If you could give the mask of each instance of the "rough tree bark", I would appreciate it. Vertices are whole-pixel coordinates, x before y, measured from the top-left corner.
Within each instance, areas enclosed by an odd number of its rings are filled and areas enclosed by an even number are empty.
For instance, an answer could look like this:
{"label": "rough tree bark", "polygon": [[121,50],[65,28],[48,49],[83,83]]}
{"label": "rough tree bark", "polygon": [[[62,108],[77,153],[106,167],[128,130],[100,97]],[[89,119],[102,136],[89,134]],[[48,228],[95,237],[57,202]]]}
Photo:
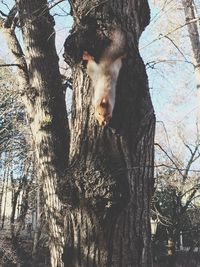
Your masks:
{"label": "rough tree bark", "polygon": [[[67,63],[72,67],[73,79],[73,99],[71,125],[70,161],[67,184],[61,184],[64,191],[60,191],[67,197],[63,200],[70,206],[66,220],[64,262],[67,267],[81,266],[116,267],[148,267],[152,266],[151,254],[149,214],[153,183],[154,141],[154,135],[155,117],[149,93],[147,78],[143,62],[139,54],[138,47],[139,38],[145,27],[149,22],[149,7],[146,0],[126,0],[94,1],[71,0],[72,13],[74,18],[75,24],[71,34],[66,40],[64,57]],[[98,61],[108,41],[108,30],[119,27],[125,33],[127,41],[127,51],[118,80],[116,101],[112,120],[108,126],[104,128],[97,125],[94,116],[94,108],[92,104],[93,89],[82,60],[83,50],[89,51]]]}
{"label": "rough tree bark", "polygon": [[[34,137],[36,151],[38,172],[43,189],[44,206],[44,210],[49,223],[49,232],[51,259],[52,266],[62,266],[61,258],[63,241],[62,234],[62,215],[61,204],[56,194],[56,182],[64,174],[68,160],[68,146],[69,138],[67,128],[67,124],[66,109],[65,105],[61,79],[58,66],[58,57],[56,53],[54,36],[53,21],[47,10],[47,1],[31,0],[27,1],[18,1],[19,14],[23,28],[22,28],[26,51],[27,64],[29,76],[29,85],[25,92],[28,96],[33,108],[31,114],[29,114],[32,132]],[[25,101],[26,106],[31,104]]]}
{"label": "rough tree bark", "polygon": [[[49,246],[51,254],[51,265],[54,267],[62,266],[63,228],[62,223],[63,219],[62,210],[62,206],[58,198],[56,191],[56,184],[58,179],[62,177],[66,169],[68,162],[68,150],[69,136],[65,102],[60,74],[58,64],[58,57],[56,53],[55,44],[54,22],[48,11],[47,1],[43,0],[16,0],[16,5],[11,9],[10,13],[6,19],[0,19],[0,27],[3,32],[13,56],[18,69],[19,90],[21,91],[22,99],[26,109],[32,133],[36,153],[37,169],[37,176],[42,186],[43,198],[43,209],[45,213],[49,229]],[[25,50],[24,54],[15,34],[15,28],[16,24],[21,24]]]}

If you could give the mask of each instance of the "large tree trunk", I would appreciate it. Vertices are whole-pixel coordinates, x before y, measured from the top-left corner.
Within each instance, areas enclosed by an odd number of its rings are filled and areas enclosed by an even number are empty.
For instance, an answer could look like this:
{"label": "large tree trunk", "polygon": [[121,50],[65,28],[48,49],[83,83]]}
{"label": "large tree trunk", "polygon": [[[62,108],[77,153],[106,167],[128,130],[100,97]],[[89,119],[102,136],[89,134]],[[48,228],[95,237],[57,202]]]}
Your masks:
{"label": "large tree trunk", "polygon": [[[43,0],[16,0],[17,10],[14,6],[6,20],[0,20],[0,25],[3,31],[9,47],[19,68],[18,69],[19,86],[21,91],[22,97],[28,116],[36,152],[37,170],[36,174],[42,187],[43,209],[48,224],[49,246],[51,254],[51,263],[53,267],[57,267],[62,266],[63,228],[63,220],[62,207],[57,195],[56,188],[57,180],[63,177],[68,163],[69,137],[68,127],[65,102],[60,74],[58,64],[58,57],[56,53],[55,44],[54,22],[48,11],[47,1]],[[15,15],[18,10],[21,23],[25,50],[25,56],[23,53],[14,31],[15,20]]]}
{"label": "large tree trunk", "polygon": [[[47,1],[35,0],[30,0],[26,1],[19,1],[19,10],[21,21],[23,25],[22,31],[26,48],[26,58],[29,59],[27,63],[29,74],[29,82],[31,86],[27,90],[32,94],[31,97],[34,113],[30,114],[31,128],[35,142],[38,172],[37,170],[43,190],[44,211],[48,222],[51,259],[51,263],[52,267],[62,266],[62,259],[61,261],[63,241],[62,216],[61,204],[56,193],[56,183],[63,175],[67,166],[68,148],[68,138],[66,112],[62,87],[61,78],[58,66],[58,57],[56,53],[54,36],[53,21],[46,8]],[[25,103],[26,106],[30,103]]]}
{"label": "large tree trunk", "polygon": [[[150,245],[151,238],[149,216],[153,182],[154,137],[155,117],[149,93],[147,77],[143,63],[138,51],[139,38],[144,28],[149,22],[149,8],[146,0],[130,0],[96,1],[88,1],[76,0],[71,2],[73,15],[76,22],[73,32],[67,39],[65,45],[65,56],[67,63],[71,65],[73,72],[73,100],[71,126],[70,168],[67,176],[72,178],[61,188],[66,188],[66,202],[70,205],[69,214],[66,219],[66,244],[64,254],[65,266],[70,267],[77,266],[120,267],[148,267],[152,265]],[[112,120],[109,125],[103,128],[97,125],[94,116],[94,108],[92,104],[93,89],[81,58],[84,50],[90,50],[97,54],[101,54],[102,44],[102,36],[108,32],[113,27],[122,29],[127,39],[127,51],[119,77],[117,86],[116,101]]]}

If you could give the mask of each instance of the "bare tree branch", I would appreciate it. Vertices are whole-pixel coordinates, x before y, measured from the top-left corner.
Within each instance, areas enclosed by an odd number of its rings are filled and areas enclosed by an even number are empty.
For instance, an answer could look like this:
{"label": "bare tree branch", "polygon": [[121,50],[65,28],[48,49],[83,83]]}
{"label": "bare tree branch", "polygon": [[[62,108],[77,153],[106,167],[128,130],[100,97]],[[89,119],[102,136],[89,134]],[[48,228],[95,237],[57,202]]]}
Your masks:
{"label": "bare tree branch", "polygon": [[[161,164],[155,164],[154,167],[156,168],[165,167],[169,169],[176,170],[177,170],[177,168],[163,163]],[[200,170],[191,169],[188,171],[196,173],[200,173]],[[180,171],[186,171],[186,168],[179,168]]]}
{"label": "bare tree branch", "polygon": [[160,144],[156,143],[154,145],[159,147],[161,150],[162,152],[163,150],[164,154],[169,158],[167,159],[171,159],[170,160],[174,165],[178,171],[181,176],[183,177],[183,175],[180,169],[177,165],[176,163],[169,155],[162,147]]}
{"label": "bare tree branch", "polygon": [[182,198],[186,195],[191,191],[198,190],[200,188],[200,184],[194,186],[188,190],[187,190],[181,195],[181,199]]}
{"label": "bare tree branch", "polygon": [[147,47],[157,41],[162,39],[171,34],[184,27],[188,25],[189,24],[200,21],[200,18],[195,18],[197,19],[193,19],[189,21],[188,21],[184,24],[177,27],[163,35],[164,34],[161,34],[156,38],[146,45],[140,48],[140,50],[141,50]]}
{"label": "bare tree branch", "polygon": [[156,60],[150,61],[145,64],[147,68],[150,68],[155,69],[155,65],[163,63],[170,63],[168,64],[173,63],[181,62],[190,64],[194,66],[194,65],[191,61],[185,60],[172,60],[168,59],[170,60],[160,60],[154,61]]}
{"label": "bare tree branch", "polygon": [[175,43],[169,36],[165,36],[165,38],[169,40],[174,46],[183,57],[185,60],[186,62],[187,60],[187,59],[184,54],[180,49]]}
{"label": "bare tree branch", "polygon": [[197,188],[195,189],[194,190],[191,194],[186,202],[186,204],[181,208],[180,215],[181,215],[185,212],[192,201],[197,191]]}
{"label": "bare tree branch", "polygon": [[50,8],[48,8],[49,10],[53,8],[57,5],[61,3],[62,2],[67,1],[65,0],[57,0],[59,1],[55,1],[47,6]]}
{"label": "bare tree branch", "polygon": [[0,64],[0,67],[12,67],[13,66],[20,67],[20,65],[18,64]]}
{"label": "bare tree branch", "polygon": [[198,143],[197,142],[193,151],[192,149],[186,142],[183,137],[184,136],[179,135],[179,136],[181,140],[185,146],[189,151],[191,155],[186,166],[183,176],[183,182],[185,182],[188,177],[188,174],[190,170],[192,164],[199,158],[200,158],[200,154],[199,153],[197,154],[200,144]]}

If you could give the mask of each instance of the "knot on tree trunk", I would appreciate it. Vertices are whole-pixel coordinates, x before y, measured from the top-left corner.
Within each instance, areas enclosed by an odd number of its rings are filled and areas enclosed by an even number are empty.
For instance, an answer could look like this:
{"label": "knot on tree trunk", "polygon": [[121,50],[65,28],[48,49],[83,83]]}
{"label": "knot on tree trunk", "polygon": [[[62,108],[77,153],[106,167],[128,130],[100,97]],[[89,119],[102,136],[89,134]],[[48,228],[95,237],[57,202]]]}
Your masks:
{"label": "knot on tree trunk", "polygon": [[95,163],[93,167],[90,162],[90,166],[87,170],[80,168],[84,164],[80,164],[78,168],[75,166],[67,172],[67,176],[72,178],[66,181],[62,180],[59,184],[59,188],[60,196],[65,204],[66,203],[69,208],[69,206],[73,207],[73,210],[81,207],[79,206],[84,206],[88,211],[92,210],[94,215],[98,218],[99,223],[104,223],[111,215],[113,218],[126,206],[130,199],[129,191],[128,187],[128,183],[125,177],[124,169],[119,168],[118,170],[112,171],[107,168],[102,169],[101,162],[97,167]]}

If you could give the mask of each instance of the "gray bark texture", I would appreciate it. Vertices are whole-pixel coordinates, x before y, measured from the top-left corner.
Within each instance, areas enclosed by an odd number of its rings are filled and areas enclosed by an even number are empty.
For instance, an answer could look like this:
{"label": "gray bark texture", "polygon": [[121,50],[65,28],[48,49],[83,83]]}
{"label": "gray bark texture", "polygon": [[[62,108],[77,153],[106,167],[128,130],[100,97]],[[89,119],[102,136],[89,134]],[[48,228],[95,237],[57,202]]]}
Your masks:
{"label": "gray bark texture", "polygon": [[[149,218],[150,206],[153,184],[154,144],[154,136],[155,118],[148,87],[148,82],[144,65],[138,50],[139,37],[149,22],[149,8],[146,0],[131,0],[87,1],[75,0],[70,2],[75,23],[72,31],[65,43],[65,60],[72,67],[73,83],[73,98],[71,124],[70,161],[67,173],[67,181],[61,184],[60,193],[66,197],[62,200],[67,204],[68,214],[65,219],[65,247],[63,257],[65,267],[83,266],[110,267],[148,267],[152,266],[150,243],[151,238]],[[98,62],[109,42],[109,32],[113,29],[121,29],[126,36],[126,56],[123,60],[123,65],[119,75],[116,94],[116,100],[112,119],[106,127],[100,127],[97,123],[94,116],[94,108],[92,104],[93,88],[90,79],[86,73],[86,68],[82,58],[84,51],[88,51]]]}
{"label": "gray bark texture", "polygon": [[[68,163],[69,139],[68,123],[66,113],[66,109],[62,83],[58,63],[58,57],[56,53],[55,44],[54,19],[50,16],[46,0],[16,0],[16,4],[6,19],[0,19],[0,27],[6,39],[15,62],[18,67],[18,74],[19,88],[29,121],[32,134],[37,165],[36,172],[37,177],[42,189],[42,210],[45,215],[48,227],[49,241],[49,246],[51,257],[51,266],[56,267],[63,266],[62,257],[64,241],[63,238],[63,221],[62,206],[57,194],[57,181],[63,177]],[[21,25],[25,51],[24,53],[15,34],[16,21]],[[19,22],[17,18],[18,13]]]}
{"label": "gray bark texture", "polygon": [[56,187],[57,181],[64,175],[68,160],[68,136],[66,110],[60,73],[58,66],[58,58],[55,47],[55,35],[53,27],[53,21],[47,10],[46,1],[32,0],[18,1],[19,14],[22,25],[22,29],[26,53],[26,58],[29,77],[29,83],[25,93],[32,106],[32,112],[29,117],[36,150],[37,168],[37,173],[39,177],[42,188],[43,198],[43,210],[48,223],[49,245],[51,256],[51,265],[54,267],[62,266],[62,260],[61,260],[63,241],[62,234],[62,206],[58,198],[56,191]]}

